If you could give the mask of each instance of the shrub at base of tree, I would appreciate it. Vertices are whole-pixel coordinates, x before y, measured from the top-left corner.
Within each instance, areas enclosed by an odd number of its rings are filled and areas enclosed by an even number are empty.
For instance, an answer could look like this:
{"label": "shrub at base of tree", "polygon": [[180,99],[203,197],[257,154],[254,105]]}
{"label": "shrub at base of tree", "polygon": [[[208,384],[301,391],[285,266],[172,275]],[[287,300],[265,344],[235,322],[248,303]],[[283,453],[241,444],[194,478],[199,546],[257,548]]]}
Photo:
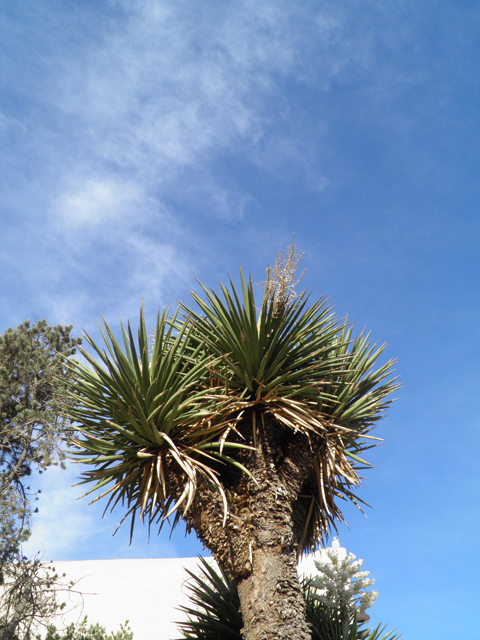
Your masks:
{"label": "shrub at base of tree", "polygon": [[67,626],[64,630],[60,631],[53,625],[49,625],[47,629],[47,633],[44,637],[37,635],[35,640],[133,640],[133,634],[127,620],[125,623],[120,625],[120,630],[115,633],[107,633],[106,629],[97,623],[88,625],[88,618],[86,615],[80,624],[73,623]]}
{"label": "shrub at base of tree", "polygon": [[[178,623],[182,636],[174,640],[243,640],[243,623],[238,592],[235,584],[225,571],[213,567],[201,556],[198,575],[186,569],[190,578],[188,584],[191,606],[183,606],[178,608],[189,617],[187,621]],[[399,640],[400,636],[392,631],[388,632],[380,624],[374,629],[365,629],[363,624],[353,619],[345,630],[339,612],[317,599],[310,580],[303,580],[302,585],[306,606],[306,617],[311,629],[311,640]]]}

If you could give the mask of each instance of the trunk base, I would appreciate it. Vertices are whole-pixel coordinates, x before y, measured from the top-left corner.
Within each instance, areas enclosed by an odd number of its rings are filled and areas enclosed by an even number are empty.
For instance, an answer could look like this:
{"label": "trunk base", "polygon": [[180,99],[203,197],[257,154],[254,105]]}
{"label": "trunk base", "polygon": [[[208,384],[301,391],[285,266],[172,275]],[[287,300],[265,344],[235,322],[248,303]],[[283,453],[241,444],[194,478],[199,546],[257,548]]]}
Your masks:
{"label": "trunk base", "polygon": [[244,625],[243,633],[245,640],[311,640],[311,633],[306,620],[306,612],[302,589],[298,578],[296,558],[293,549],[290,555],[277,549],[266,548],[253,551],[253,570],[251,574],[239,582],[238,588]]}

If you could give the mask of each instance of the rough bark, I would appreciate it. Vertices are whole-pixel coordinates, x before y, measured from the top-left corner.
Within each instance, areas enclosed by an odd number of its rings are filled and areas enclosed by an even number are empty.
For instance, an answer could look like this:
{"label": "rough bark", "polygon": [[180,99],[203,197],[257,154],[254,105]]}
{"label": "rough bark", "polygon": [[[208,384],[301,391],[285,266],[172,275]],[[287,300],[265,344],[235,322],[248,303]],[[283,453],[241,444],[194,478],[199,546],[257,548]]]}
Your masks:
{"label": "rough bark", "polygon": [[297,562],[291,522],[291,511],[286,504],[288,498],[280,487],[275,486],[259,488],[257,495],[256,523],[251,551],[251,572],[237,582],[244,625],[244,636],[246,640],[308,640],[312,637],[306,620],[304,599],[297,572]]}
{"label": "rough bark", "polygon": [[253,552],[253,568],[250,576],[240,581],[238,588],[244,625],[243,633],[245,640],[311,640],[311,634],[306,619],[305,604],[301,587],[298,578],[295,553],[279,554],[267,548],[257,549]]}
{"label": "rough bark", "polygon": [[224,483],[228,494],[229,512],[227,523],[223,526],[223,505],[216,489],[207,482],[201,483],[195,500],[186,517],[189,524],[222,567],[237,582],[244,625],[244,640],[310,640],[311,634],[306,619],[304,598],[297,572],[297,559],[298,527],[294,524],[292,511],[308,474],[309,463],[313,455],[311,441],[296,434],[293,447],[285,430],[272,419],[266,419],[257,424],[256,450],[245,463],[252,475]]}

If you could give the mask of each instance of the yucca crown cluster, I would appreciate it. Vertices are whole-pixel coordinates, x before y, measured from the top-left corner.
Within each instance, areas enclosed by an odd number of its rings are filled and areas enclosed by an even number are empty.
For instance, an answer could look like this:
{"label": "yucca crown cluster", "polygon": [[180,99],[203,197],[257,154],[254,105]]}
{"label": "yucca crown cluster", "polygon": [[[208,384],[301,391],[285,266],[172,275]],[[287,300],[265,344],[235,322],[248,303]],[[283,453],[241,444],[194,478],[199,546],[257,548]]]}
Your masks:
{"label": "yucca crown cluster", "polygon": [[273,269],[268,268],[262,305],[256,303],[252,278],[246,279],[240,269],[241,292],[220,283],[221,295],[201,285],[204,297],[192,293],[199,312],[181,303],[173,315],[165,310],[158,316],[152,341],[141,310],[137,340],[129,325],[122,328],[122,341],[118,342],[106,321],[102,329],[106,351],[87,335],[86,340],[97,356],[81,350],[88,363],[70,362],[73,383],[69,416],[77,425],[79,435],[73,439],[79,461],[92,467],[82,475],[98,498],[109,495],[107,508],[126,503],[132,532],[136,515],[161,525],[175,512],[173,527],[189,512],[203,482],[215,486],[223,505],[223,522],[227,521],[236,478],[255,474],[248,453],[257,449],[258,425],[273,419],[283,440],[296,436],[309,440],[313,454],[300,498],[305,514],[304,530],[298,545],[299,553],[310,550],[343,518],[338,498],[362,504],[355,491],[361,480],[359,472],[369,466],[360,455],[376,444],[370,433],[392,400],[386,398],[398,385],[390,378],[393,360],[373,369],[385,347],[369,344],[369,336],[363,332],[354,340],[351,326],[336,318],[325,296],[309,305],[309,296],[304,292],[296,296],[294,272],[300,258],[293,245],[284,259],[282,253]]}

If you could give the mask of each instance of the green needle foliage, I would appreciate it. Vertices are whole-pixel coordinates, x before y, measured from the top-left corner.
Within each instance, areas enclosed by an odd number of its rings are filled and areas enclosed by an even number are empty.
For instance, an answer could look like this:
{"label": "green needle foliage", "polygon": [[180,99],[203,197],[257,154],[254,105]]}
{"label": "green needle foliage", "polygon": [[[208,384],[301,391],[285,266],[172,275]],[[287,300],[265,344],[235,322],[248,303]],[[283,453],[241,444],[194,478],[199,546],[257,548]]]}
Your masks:
{"label": "green needle foliage", "polygon": [[59,440],[68,427],[63,405],[68,380],[64,359],[73,354],[80,340],[70,337],[71,327],[56,326],[52,327],[43,320],[32,326],[28,320],[15,329],[9,328],[0,338],[0,496],[16,494],[19,501],[28,504],[26,482],[33,469],[44,470],[50,465],[62,460],[64,456],[59,447]]}
{"label": "green needle foliage", "polygon": [[42,471],[51,465],[62,461],[64,456],[59,446],[69,426],[65,415],[64,404],[68,380],[65,359],[73,354],[80,340],[70,336],[71,327],[49,326],[44,319],[31,326],[28,320],[15,329],[9,328],[0,338],[0,640],[28,637],[32,624],[49,617],[58,607],[55,595],[57,576],[50,570],[43,571],[38,560],[26,561],[20,547],[29,537],[32,510],[29,478],[34,470]]}

